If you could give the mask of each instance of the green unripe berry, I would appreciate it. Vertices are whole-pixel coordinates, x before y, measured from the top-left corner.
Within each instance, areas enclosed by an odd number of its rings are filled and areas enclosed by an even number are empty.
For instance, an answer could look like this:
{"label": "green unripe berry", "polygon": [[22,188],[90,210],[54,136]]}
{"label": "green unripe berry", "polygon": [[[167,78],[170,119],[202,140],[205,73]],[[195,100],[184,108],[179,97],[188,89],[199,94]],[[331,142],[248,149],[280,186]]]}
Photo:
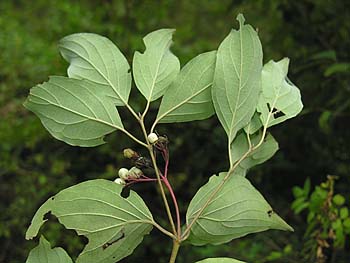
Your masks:
{"label": "green unripe berry", "polygon": [[125,149],[124,148],[123,153],[124,157],[128,159],[135,159],[139,157],[139,154],[133,150],[129,148]]}

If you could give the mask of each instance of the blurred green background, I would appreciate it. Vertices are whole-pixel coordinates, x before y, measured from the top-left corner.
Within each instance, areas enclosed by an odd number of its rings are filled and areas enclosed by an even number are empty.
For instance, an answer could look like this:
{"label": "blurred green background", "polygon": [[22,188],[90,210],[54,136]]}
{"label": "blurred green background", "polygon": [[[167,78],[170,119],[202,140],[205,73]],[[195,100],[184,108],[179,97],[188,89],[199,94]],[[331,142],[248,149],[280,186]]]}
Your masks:
{"label": "blurred green background", "polygon": [[[173,50],[183,64],[199,53],[216,49],[232,27],[239,27],[235,17],[240,11],[244,14],[247,22],[258,29],[264,51],[264,63],[271,59],[278,60],[286,56],[291,59],[289,78],[301,89],[304,109],[300,116],[270,130],[280,144],[280,149],[273,159],[251,171],[248,176],[270,203],[295,229],[295,233],[271,231],[248,236],[222,246],[191,247],[185,244],[180,251],[178,262],[185,263],[212,256],[229,256],[250,262],[303,262],[302,249],[305,239],[304,233],[308,226],[304,212],[296,215],[290,207],[293,200],[292,187],[303,183],[309,176],[312,188],[326,179],[329,174],[338,176],[334,190],[345,197],[345,204],[349,205],[350,191],[350,5],[350,1],[306,0],[301,1],[253,0],[240,1],[226,0],[217,1],[203,0],[138,1],[134,0],[117,1],[19,0],[0,0],[0,230],[0,262],[24,262],[30,249],[36,245],[37,240],[25,241],[24,234],[36,210],[48,197],[69,186],[89,179],[98,178],[115,179],[118,168],[129,164],[122,157],[122,149],[126,147],[138,148],[131,140],[118,133],[107,137],[108,144],[95,148],[84,148],[72,147],[52,138],[43,127],[37,117],[22,106],[30,88],[36,84],[47,80],[49,75],[64,75],[68,64],[58,55],[57,43],[60,38],[74,32],[92,32],[106,36],[116,43],[131,63],[134,50],[143,50],[142,37],[153,30],[166,27],[176,28]],[[182,215],[186,212],[187,204],[198,188],[206,182],[209,176],[227,167],[225,134],[215,117],[206,121],[158,126],[158,133],[167,134],[171,142],[171,179],[179,199]],[[171,247],[171,240],[154,230],[125,262],[167,262]],[[61,227],[53,218],[41,231],[53,245],[63,247],[75,258],[86,241]],[[139,185],[134,187],[149,204],[150,209],[159,220],[164,215],[160,198],[154,198],[155,185]],[[348,238],[340,248],[331,248],[331,262],[350,262]],[[135,89],[131,96],[132,104],[140,112],[145,103]],[[122,111],[125,126],[139,134],[137,126],[127,113]],[[150,112],[152,121],[156,113],[156,103]]]}

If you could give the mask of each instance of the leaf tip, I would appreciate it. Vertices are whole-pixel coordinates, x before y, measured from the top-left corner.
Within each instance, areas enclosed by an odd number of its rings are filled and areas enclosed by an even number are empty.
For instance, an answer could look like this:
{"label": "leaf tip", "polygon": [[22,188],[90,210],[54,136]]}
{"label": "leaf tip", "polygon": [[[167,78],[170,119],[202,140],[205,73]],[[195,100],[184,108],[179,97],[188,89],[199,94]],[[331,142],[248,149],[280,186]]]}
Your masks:
{"label": "leaf tip", "polygon": [[285,222],[284,229],[283,230],[285,231],[294,232],[294,228],[290,226],[290,225]]}
{"label": "leaf tip", "polygon": [[284,58],[278,62],[277,63],[281,64],[281,66],[283,70],[287,75],[288,71],[290,60],[288,57],[286,57]]}
{"label": "leaf tip", "polygon": [[274,214],[274,220],[276,220],[275,223],[278,223],[272,228],[284,231],[287,231],[294,232],[294,229],[279,216],[276,214]]}
{"label": "leaf tip", "polygon": [[238,14],[236,19],[239,21],[240,27],[242,27],[244,25],[245,19],[242,13],[241,13],[239,14]]}

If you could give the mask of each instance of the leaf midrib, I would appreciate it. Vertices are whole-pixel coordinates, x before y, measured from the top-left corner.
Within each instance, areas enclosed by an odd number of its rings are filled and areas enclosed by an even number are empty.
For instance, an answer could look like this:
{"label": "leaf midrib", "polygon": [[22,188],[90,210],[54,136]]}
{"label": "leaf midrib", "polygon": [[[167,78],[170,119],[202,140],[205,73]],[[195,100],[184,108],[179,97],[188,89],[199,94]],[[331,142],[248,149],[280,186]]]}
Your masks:
{"label": "leaf midrib", "polygon": [[[177,105],[174,106],[168,110],[158,117],[156,118],[155,123],[155,124],[157,123],[163,118],[171,112],[175,110],[191,100],[193,98],[203,92],[213,84],[213,82],[211,82],[198,91],[189,96],[189,97]],[[212,65],[208,65],[204,70],[202,70],[201,76],[203,76],[206,72],[211,66]],[[180,86],[181,88],[186,79],[186,77],[185,75]],[[192,68],[188,70],[187,75],[189,75],[193,69],[193,65],[192,64]],[[196,85],[193,86],[196,86],[201,78],[200,77],[197,81]],[[181,90],[178,87],[177,91]]]}
{"label": "leaf midrib", "polygon": [[[152,83],[149,96],[148,99],[148,101],[151,101],[153,93],[153,91],[155,86],[156,80],[158,76],[160,66],[161,62],[163,59],[165,55],[166,51],[170,46],[168,40],[168,43],[164,48],[162,51],[162,54],[158,62],[154,77]],[[167,35],[163,36],[165,38],[166,36]]]}
{"label": "leaf midrib", "polygon": [[[237,111],[237,108],[238,102],[240,98],[241,90],[244,87],[240,86],[242,85],[242,74],[243,66],[242,68],[243,60],[243,51],[242,34],[243,28],[244,26],[241,27],[239,31],[240,37],[240,49],[241,53],[240,60],[240,75],[236,77],[240,78],[239,79],[239,86],[238,93],[237,97],[233,114],[231,121],[230,126],[229,140],[232,141],[233,127],[233,125]],[[232,47],[230,43],[230,56],[233,64],[234,64],[234,60],[232,58]]]}
{"label": "leaf midrib", "polygon": [[[68,108],[63,106],[63,105],[55,103],[46,99],[35,94],[32,94],[30,95],[46,101],[49,103],[49,107],[51,105],[57,107],[82,117],[87,119],[90,120],[98,122],[111,127],[119,130],[123,130],[123,128],[105,121],[103,120],[91,117],[84,114]],[[31,101],[32,103],[36,104],[35,102]]]}
{"label": "leaf midrib", "polygon": [[171,112],[175,110],[180,107],[186,103],[194,97],[198,95],[203,92],[213,84],[211,83],[196,92],[192,95],[177,105],[171,108],[167,111],[162,114],[161,116],[156,119],[155,123],[157,123],[163,118]]}
{"label": "leaf midrib", "polygon": [[[118,93],[117,89],[114,85],[98,68],[95,64],[84,56],[79,54],[80,53],[75,52],[74,50],[67,47],[61,45],[60,47],[64,49],[68,50],[76,54],[87,62],[103,77],[112,88],[113,90],[121,101],[126,105],[128,105],[127,101]],[[102,61],[103,63],[105,67],[107,67],[106,66],[103,60]],[[72,64],[69,65],[72,66]]]}

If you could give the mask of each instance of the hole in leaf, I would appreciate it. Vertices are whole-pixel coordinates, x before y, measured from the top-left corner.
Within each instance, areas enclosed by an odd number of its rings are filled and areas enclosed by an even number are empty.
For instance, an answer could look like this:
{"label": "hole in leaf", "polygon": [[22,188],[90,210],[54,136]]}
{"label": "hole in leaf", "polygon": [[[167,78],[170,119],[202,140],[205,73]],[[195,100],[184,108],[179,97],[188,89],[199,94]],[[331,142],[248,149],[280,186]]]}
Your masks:
{"label": "hole in leaf", "polygon": [[48,219],[47,220],[40,230],[41,233],[44,233],[45,237],[49,240],[53,248],[54,247],[59,246],[65,249],[69,255],[78,255],[80,250],[81,252],[85,246],[88,242],[88,240],[85,236],[79,235],[79,237],[74,229],[66,229],[58,220],[56,216],[50,211],[44,215],[44,219]]}
{"label": "hole in leaf", "polygon": [[285,116],[285,115],[282,111],[278,110],[275,108],[274,108],[272,112],[275,119],[276,118],[277,118]]}
{"label": "hole in leaf", "polygon": [[125,238],[125,234],[123,228],[111,239],[111,240],[103,245],[102,248],[104,250],[110,246],[116,243],[124,238]]}
{"label": "hole in leaf", "polygon": [[273,213],[273,210],[268,210],[267,213],[269,217],[271,217]]}
{"label": "hole in leaf", "polygon": [[48,220],[53,217],[51,211],[50,211],[46,213],[43,217],[44,220]]}
{"label": "hole in leaf", "polygon": [[121,192],[121,196],[124,198],[128,198],[130,194],[130,187],[127,186],[123,188]]}
{"label": "hole in leaf", "polygon": [[129,68],[127,73],[131,73],[131,68]]}

